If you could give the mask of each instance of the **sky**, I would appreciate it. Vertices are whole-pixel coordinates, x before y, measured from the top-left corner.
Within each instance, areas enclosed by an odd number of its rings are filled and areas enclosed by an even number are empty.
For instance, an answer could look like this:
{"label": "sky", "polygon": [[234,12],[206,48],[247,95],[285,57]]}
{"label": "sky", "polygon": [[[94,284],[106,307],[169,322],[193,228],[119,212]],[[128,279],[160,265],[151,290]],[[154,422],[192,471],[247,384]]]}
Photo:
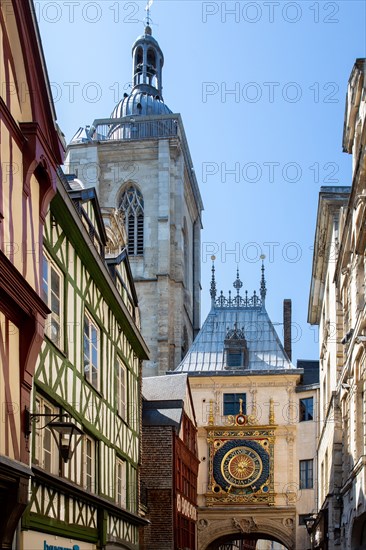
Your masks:
{"label": "sky", "polygon": [[[202,323],[210,310],[211,255],[215,255],[217,287],[227,293],[235,279],[238,265],[243,286],[250,293],[259,289],[261,254],[265,254],[267,289],[266,308],[282,340],[283,334],[283,299],[292,298],[293,324],[293,360],[318,358],[318,330],[307,323],[307,319],[318,196],[321,186],[352,185],[352,158],[341,150],[347,84],[355,59],[365,56],[365,1],[229,1],[155,0],[151,8],[151,30],[164,52],[163,93],[165,102],[172,111],[181,113],[204,205],[201,258],[202,262]],[[144,29],[146,1],[34,0],[59,125],[69,141],[80,126],[91,125],[95,119],[109,117],[119,98],[130,91],[132,67],[131,46]]]}

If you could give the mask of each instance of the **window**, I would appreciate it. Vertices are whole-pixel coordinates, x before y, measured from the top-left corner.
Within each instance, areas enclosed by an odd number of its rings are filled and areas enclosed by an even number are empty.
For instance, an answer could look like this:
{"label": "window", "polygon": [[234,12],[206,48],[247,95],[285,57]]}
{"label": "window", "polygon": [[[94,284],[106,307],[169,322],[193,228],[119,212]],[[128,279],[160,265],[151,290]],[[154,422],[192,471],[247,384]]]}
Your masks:
{"label": "window", "polygon": [[237,350],[231,349],[233,350],[227,350],[226,355],[226,362],[228,367],[239,367],[244,366],[244,357],[243,350]]}
{"label": "window", "polygon": [[120,208],[124,213],[128,239],[128,251],[129,255],[134,256],[143,255],[144,241],[144,203],[142,194],[134,186],[130,186],[124,193],[120,204]]}
{"label": "window", "polygon": [[299,405],[300,407],[299,416],[299,420],[300,422],[313,420],[313,397],[309,397],[309,398],[300,399]]}
{"label": "window", "polygon": [[126,462],[118,458],[117,457],[116,464],[116,502],[123,507],[126,507]]}
{"label": "window", "polygon": [[239,329],[236,322],[233,329],[228,329],[224,343],[225,351],[225,356],[226,368],[234,368],[247,367],[249,358],[247,345],[243,329]]}
{"label": "window", "polygon": [[85,436],[83,453],[84,459],[84,486],[87,491],[91,492],[95,492],[95,444],[94,440],[87,436]]}
{"label": "window", "polygon": [[127,403],[126,394],[126,381],[127,373],[126,368],[122,362],[119,358],[117,358],[115,367],[116,371],[116,393],[115,391],[116,399],[116,405],[117,411],[119,415],[124,420],[126,420],[126,407]]}
{"label": "window", "polygon": [[224,394],[223,407],[223,415],[236,415],[240,413],[240,407],[243,414],[246,414],[246,393],[233,393],[231,394]]}
{"label": "window", "polygon": [[300,463],[300,489],[309,489],[313,488],[313,460],[301,460]]}
{"label": "window", "polygon": [[62,319],[61,321],[62,308],[63,277],[61,273],[45,253],[43,256],[42,281],[42,298],[51,310],[49,320],[46,325],[46,334],[56,346],[61,347],[62,343],[61,339],[62,335]]}
{"label": "window", "polygon": [[85,311],[84,320],[84,373],[85,377],[95,388],[99,390],[99,381],[100,377],[99,368],[99,350],[98,350],[100,335],[99,329],[89,315]]}
{"label": "window", "polygon": [[47,423],[51,421],[56,413],[54,407],[40,397],[36,399],[36,414],[48,415],[44,417],[40,417],[39,424],[33,430],[35,441],[35,455],[34,462],[49,473],[57,473],[58,469],[58,451],[56,447],[56,442],[49,427],[44,427]]}

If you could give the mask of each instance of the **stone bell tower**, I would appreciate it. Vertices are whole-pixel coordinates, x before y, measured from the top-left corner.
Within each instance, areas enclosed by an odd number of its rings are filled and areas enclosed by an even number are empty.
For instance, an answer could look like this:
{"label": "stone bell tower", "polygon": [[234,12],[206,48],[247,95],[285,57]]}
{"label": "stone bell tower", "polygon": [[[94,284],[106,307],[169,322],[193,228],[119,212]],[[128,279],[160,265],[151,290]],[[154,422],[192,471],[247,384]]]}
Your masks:
{"label": "stone bell tower", "polygon": [[109,118],[96,120],[92,125],[78,130],[68,147],[66,164],[68,172],[76,174],[86,187],[97,187],[101,207],[116,208],[123,212],[128,238],[128,254],[140,304],[142,333],[150,351],[150,360],[145,363],[144,376],[159,375],[175,368],[188,350],[200,327],[200,242],[202,202],[181,117],[170,110],[163,101],[162,72],[165,57],[148,24],[143,33],[132,46],[132,90],[119,101]]}

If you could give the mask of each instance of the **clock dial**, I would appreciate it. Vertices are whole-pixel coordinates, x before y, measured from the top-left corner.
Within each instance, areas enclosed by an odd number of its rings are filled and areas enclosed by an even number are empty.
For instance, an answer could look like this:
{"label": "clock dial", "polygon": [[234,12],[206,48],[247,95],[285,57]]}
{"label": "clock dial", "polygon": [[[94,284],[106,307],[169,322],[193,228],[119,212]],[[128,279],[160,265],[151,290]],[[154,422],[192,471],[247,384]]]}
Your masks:
{"label": "clock dial", "polygon": [[265,450],[258,442],[250,440],[245,441],[241,440],[232,440],[223,444],[215,454],[213,467],[214,478],[217,484],[225,491],[238,490],[243,489],[246,493],[258,491],[262,485],[266,482],[269,476],[269,458],[268,454]]}
{"label": "clock dial", "polygon": [[249,447],[241,446],[228,451],[222,461],[222,474],[229,484],[238,487],[243,487],[251,485],[259,478],[262,471],[262,461],[259,455]]}

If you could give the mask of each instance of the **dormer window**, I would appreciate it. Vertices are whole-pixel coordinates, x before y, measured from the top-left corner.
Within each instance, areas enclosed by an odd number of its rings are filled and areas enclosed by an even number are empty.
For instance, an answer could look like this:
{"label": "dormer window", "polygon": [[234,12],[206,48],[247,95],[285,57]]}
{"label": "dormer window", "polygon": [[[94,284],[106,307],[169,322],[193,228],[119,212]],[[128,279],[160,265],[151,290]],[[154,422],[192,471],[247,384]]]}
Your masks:
{"label": "dormer window", "polygon": [[248,362],[249,358],[247,345],[243,329],[238,329],[236,322],[234,325],[234,329],[228,329],[224,343],[225,359],[226,369],[233,369],[244,368],[248,366]]}

